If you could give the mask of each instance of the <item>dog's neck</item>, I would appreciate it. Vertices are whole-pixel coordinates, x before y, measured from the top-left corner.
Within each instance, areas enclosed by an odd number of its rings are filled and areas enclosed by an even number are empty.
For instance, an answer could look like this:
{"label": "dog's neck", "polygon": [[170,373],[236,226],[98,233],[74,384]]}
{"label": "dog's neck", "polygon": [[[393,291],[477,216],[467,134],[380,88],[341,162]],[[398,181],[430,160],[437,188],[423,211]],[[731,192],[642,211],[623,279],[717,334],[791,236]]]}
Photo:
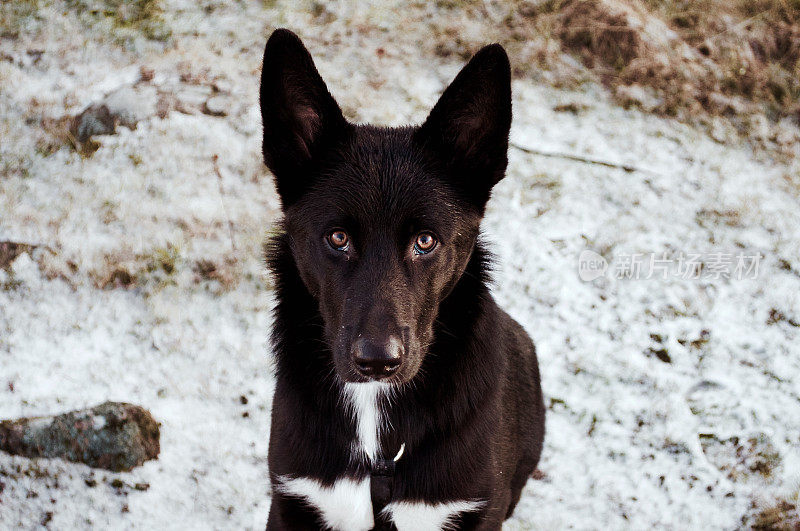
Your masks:
{"label": "dog's neck", "polygon": [[[285,399],[295,401],[305,419],[302,425],[328,437],[339,437],[350,444],[348,459],[357,461],[356,468],[366,469],[377,458],[390,458],[405,442],[408,451],[434,431],[440,439],[443,432],[465,423],[496,391],[489,384],[504,362],[485,355],[495,351],[484,346],[492,341],[491,332],[493,326],[483,305],[492,303],[488,288],[487,253],[477,245],[462,276],[440,306],[434,329],[434,338],[418,375],[407,384],[390,388],[383,383],[345,384],[336,376],[331,354],[323,335],[324,325],[316,302],[301,280],[285,236],[279,236],[270,243],[269,264],[276,283],[276,300],[272,340],[279,389],[292,395]],[[320,430],[318,424],[326,425],[326,429]]]}

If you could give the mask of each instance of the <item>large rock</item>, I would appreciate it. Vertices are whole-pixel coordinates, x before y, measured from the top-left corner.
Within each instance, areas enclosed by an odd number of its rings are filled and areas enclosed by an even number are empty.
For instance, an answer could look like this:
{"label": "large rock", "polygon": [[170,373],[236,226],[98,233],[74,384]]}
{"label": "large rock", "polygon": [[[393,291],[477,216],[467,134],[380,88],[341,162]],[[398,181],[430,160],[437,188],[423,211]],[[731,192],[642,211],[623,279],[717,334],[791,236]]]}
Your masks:
{"label": "large rock", "polygon": [[113,471],[128,471],[148,460],[157,458],[160,451],[160,436],[158,424],[147,410],[135,405],[125,403],[107,402],[93,408],[74,411],[56,416],[26,418],[0,422],[0,451],[31,458],[59,458]]}
{"label": "large rock", "polygon": [[90,105],[74,118],[71,127],[71,132],[76,140],[81,143],[87,142],[92,136],[112,134],[116,131],[116,125],[122,125],[131,129],[135,128],[138,122],[156,114],[158,97],[156,89],[151,86],[146,86],[134,88],[125,86],[107,95],[102,101]]}

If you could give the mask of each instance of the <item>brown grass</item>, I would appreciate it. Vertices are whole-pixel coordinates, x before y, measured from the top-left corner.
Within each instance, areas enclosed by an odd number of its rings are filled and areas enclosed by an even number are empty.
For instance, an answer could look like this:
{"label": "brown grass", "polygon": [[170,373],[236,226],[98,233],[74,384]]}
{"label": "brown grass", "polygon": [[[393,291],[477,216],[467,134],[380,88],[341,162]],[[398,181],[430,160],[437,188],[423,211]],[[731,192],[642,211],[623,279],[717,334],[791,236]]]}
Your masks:
{"label": "brown grass", "polygon": [[[692,122],[701,121],[715,126],[724,121],[717,139],[724,142],[730,130],[764,143],[772,142],[788,153],[800,143],[800,135],[792,133],[800,121],[800,0],[438,0],[434,2],[409,2],[403,13],[405,23],[431,30],[421,52],[466,59],[488,42],[501,42],[510,54],[516,77],[527,77],[559,87],[573,87],[589,80],[600,80],[621,104]],[[103,23],[114,34],[163,38],[168,34],[161,0],[65,0],[65,4],[90,23]],[[2,3],[0,10],[0,35],[16,35],[38,26],[38,0],[20,0]],[[62,143],[60,123],[50,124],[51,134],[38,144],[44,155]],[[414,32],[396,34],[398,48],[420,45]],[[200,82],[205,74],[180,71],[181,78],[185,83]],[[160,114],[175,104],[163,98],[159,103]],[[383,32],[381,28],[364,25],[357,30]],[[323,8],[316,18],[329,16]]]}
{"label": "brown grass", "polygon": [[743,524],[751,529],[758,530],[783,531],[797,531],[800,527],[800,511],[798,513],[797,496],[793,496],[788,499],[780,499],[764,502],[758,502],[754,504],[752,514],[743,519]]}
{"label": "brown grass", "polygon": [[0,38],[18,38],[20,34],[30,29],[30,26],[41,24],[41,19],[38,15],[39,4],[38,0],[21,0],[9,1],[3,0],[0,4]]}
{"label": "brown grass", "polygon": [[[651,109],[658,113],[686,118],[702,113],[731,116],[764,113],[771,119],[800,116],[800,0],[695,0],[673,1],[645,0],[565,0],[549,15],[557,20],[557,34],[564,49],[577,55],[588,68],[599,75],[604,84],[614,89],[635,85],[649,87],[660,101]],[[625,90],[616,90],[616,94],[626,94]]]}
{"label": "brown grass", "polygon": [[[762,140],[772,140],[785,134],[783,127],[800,122],[800,0],[546,0],[494,3],[493,17],[485,2],[440,2],[440,6],[452,9],[453,17],[443,17],[437,24],[436,51],[443,55],[469,56],[488,40],[498,40],[508,49],[517,77],[532,77],[559,85],[571,86],[592,78],[601,81],[624,106],[639,106],[647,111],[692,122],[728,121],[739,134]],[[561,56],[563,51],[576,58],[584,70],[580,71]],[[767,116],[769,124],[766,136],[760,121],[753,125],[753,117]],[[481,31],[468,31],[465,20],[482,27]],[[780,128],[773,125],[786,118]]]}

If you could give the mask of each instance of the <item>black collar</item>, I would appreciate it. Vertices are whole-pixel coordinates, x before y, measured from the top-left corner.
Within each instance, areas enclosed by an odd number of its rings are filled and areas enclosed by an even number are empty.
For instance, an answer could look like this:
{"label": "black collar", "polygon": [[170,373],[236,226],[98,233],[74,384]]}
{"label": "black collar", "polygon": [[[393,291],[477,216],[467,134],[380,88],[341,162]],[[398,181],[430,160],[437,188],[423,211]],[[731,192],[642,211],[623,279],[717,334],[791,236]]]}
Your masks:
{"label": "black collar", "polygon": [[376,459],[372,465],[370,475],[370,492],[372,504],[374,521],[375,525],[373,529],[377,530],[382,529],[393,529],[389,516],[382,513],[391,500],[393,492],[393,484],[396,462],[403,456],[405,445],[403,442],[396,456],[392,459],[386,459],[380,458]]}

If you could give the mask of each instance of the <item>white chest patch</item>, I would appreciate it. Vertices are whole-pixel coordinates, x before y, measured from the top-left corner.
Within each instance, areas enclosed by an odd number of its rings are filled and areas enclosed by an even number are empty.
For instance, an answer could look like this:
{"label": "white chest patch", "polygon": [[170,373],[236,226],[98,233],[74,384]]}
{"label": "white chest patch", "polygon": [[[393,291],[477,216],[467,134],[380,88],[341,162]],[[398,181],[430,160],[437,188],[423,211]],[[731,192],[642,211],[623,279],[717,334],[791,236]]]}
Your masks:
{"label": "white chest patch", "polygon": [[[372,528],[374,524],[370,491],[370,481],[368,477],[358,481],[346,478],[337,481],[330,487],[323,486],[319,481],[305,477],[297,478],[281,477],[277,487],[284,494],[300,498],[319,512],[325,527],[338,531],[366,531]],[[382,511],[390,517],[399,531],[440,531],[450,529],[453,519],[463,512],[471,512],[480,509],[484,502],[478,501],[453,501],[434,505],[418,502],[392,502]]]}
{"label": "white chest patch", "polygon": [[454,501],[445,503],[431,504],[416,502],[392,502],[382,512],[388,513],[399,531],[438,531],[450,528],[455,517],[464,512],[471,512],[480,509],[484,502],[478,501]]}
{"label": "white chest patch", "polygon": [[338,480],[330,487],[323,486],[319,481],[308,478],[291,478],[281,477],[277,488],[285,494],[302,498],[319,512],[324,522],[325,526],[331,529],[345,531],[366,531],[372,528],[374,524],[370,492],[370,481],[368,477],[358,481],[347,479]]}
{"label": "white chest patch", "polygon": [[349,402],[348,406],[351,410],[356,424],[357,434],[357,440],[354,444],[354,452],[364,454],[370,461],[374,461],[377,457],[379,449],[379,438],[384,422],[383,415],[377,402],[391,390],[390,385],[378,382],[368,382],[366,383],[344,383],[344,393]]}

